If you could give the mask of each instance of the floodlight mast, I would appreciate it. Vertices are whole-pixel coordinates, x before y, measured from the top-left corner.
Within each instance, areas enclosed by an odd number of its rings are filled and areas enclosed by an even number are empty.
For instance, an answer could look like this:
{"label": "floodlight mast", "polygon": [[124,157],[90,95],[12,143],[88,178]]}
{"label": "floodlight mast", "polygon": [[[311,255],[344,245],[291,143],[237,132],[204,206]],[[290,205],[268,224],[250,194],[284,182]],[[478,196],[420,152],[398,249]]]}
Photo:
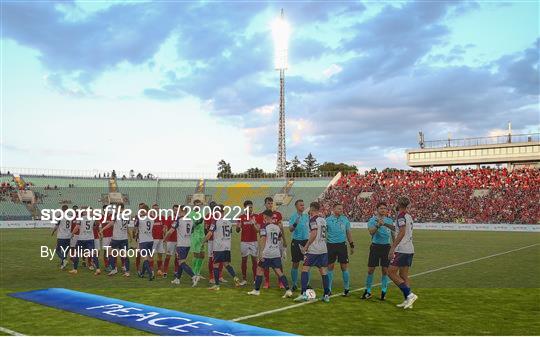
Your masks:
{"label": "floodlight mast", "polygon": [[279,18],[274,21],[272,28],[273,32],[275,55],[275,69],[280,71],[280,92],[278,138],[277,166],[276,171],[277,175],[286,178],[286,162],[285,119],[285,71],[287,68],[288,43],[290,31],[288,23],[284,19],[284,12],[281,8],[281,14]]}

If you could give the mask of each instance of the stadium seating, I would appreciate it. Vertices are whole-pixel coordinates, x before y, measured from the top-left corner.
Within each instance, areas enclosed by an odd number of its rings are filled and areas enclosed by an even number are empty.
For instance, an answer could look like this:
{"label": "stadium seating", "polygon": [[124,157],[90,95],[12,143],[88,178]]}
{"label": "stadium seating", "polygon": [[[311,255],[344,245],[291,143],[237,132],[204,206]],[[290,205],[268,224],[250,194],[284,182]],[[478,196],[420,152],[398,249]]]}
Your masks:
{"label": "stadium seating", "polygon": [[[540,223],[540,170],[536,168],[517,169],[511,172],[505,169],[485,169],[425,172],[389,170],[362,175],[354,174],[344,176],[333,186],[326,191],[322,202],[327,212],[336,201],[343,203],[347,215],[354,221],[366,221],[373,214],[376,204],[383,200],[393,207],[397,197],[401,195],[408,196],[412,202],[410,209],[417,222],[465,222],[488,223]],[[366,199],[358,196],[364,192],[372,192],[371,199]]]}

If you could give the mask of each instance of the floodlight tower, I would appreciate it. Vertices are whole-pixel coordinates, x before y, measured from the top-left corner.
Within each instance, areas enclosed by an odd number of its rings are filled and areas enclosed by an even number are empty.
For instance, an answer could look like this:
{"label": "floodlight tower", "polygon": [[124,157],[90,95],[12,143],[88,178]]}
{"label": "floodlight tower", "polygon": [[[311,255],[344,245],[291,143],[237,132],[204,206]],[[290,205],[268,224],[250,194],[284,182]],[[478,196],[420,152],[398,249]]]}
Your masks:
{"label": "floodlight tower", "polygon": [[274,44],[274,57],[275,69],[280,71],[280,92],[279,115],[278,147],[277,160],[277,166],[276,171],[279,176],[286,177],[286,152],[285,129],[285,71],[287,67],[288,41],[289,43],[290,28],[284,17],[284,12],[281,8],[281,15],[273,23],[272,28]]}

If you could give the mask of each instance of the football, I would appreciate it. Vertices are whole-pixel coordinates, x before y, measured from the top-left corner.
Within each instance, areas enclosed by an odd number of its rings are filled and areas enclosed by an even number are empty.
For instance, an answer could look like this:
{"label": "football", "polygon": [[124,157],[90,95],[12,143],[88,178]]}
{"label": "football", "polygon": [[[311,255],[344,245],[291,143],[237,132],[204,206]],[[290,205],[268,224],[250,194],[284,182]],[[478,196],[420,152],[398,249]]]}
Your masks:
{"label": "football", "polygon": [[316,298],[316,294],[315,290],[311,289],[307,289],[305,293],[308,299],[311,300],[315,299]]}

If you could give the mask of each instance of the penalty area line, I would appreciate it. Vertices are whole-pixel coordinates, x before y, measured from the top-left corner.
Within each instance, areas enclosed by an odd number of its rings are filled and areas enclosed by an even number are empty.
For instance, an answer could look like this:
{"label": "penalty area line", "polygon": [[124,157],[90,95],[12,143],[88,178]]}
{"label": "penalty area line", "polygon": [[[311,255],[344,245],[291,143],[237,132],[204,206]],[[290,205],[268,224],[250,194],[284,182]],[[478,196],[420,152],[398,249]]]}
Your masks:
{"label": "penalty area line", "polygon": [[[482,257],[441,267],[429,270],[414,274],[409,276],[409,278],[420,276],[444,270],[472,263],[491,258],[496,257],[507,254],[534,247],[540,245],[540,243],[530,245],[510,250],[503,252],[497,253]],[[312,301],[302,302],[287,306],[254,314],[231,319],[231,321],[236,322],[267,315],[299,307],[301,306],[318,302],[316,299]],[[366,288],[364,287],[356,289],[349,291],[352,292],[356,292],[361,291]],[[335,294],[330,296],[331,298],[336,297],[341,297],[341,294]],[[378,286],[381,284],[379,283],[372,285],[374,286]]]}
{"label": "penalty area line", "polygon": [[25,336],[25,335],[15,331],[5,328],[0,326],[0,332],[3,332],[10,335],[15,336]]}

